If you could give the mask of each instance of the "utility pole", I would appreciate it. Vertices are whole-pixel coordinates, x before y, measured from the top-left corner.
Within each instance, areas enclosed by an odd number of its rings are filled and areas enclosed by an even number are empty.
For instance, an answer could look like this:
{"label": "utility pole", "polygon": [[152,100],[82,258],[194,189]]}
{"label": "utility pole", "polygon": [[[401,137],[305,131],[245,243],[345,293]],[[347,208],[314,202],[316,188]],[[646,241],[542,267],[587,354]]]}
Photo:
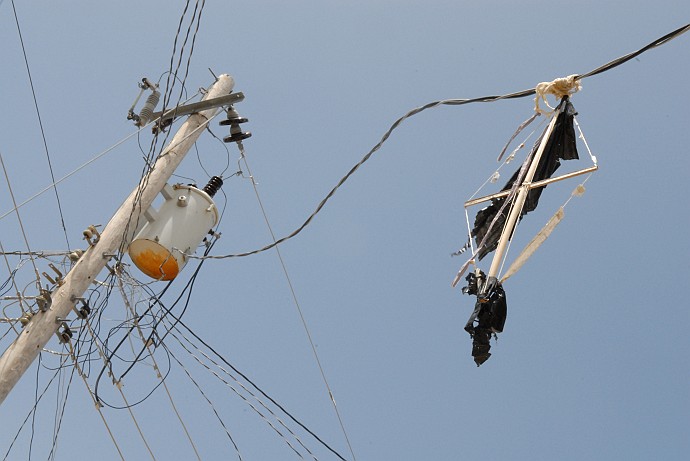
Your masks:
{"label": "utility pole", "polygon": [[[51,294],[51,301],[49,307],[36,313],[17,338],[0,358],[0,405],[7,396],[73,309],[77,301],[94,281],[106,264],[121,247],[127,246],[133,235],[136,224],[152,203],[203,131],[211,118],[219,111],[219,106],[191,114],[180,128],[170,143],[163,151],[147,174],[115,213],[94,244],[88,248],[64,279]],[[206,101],[231,94],[234,84],[233,77],[223,73],[208,90],[203,100]]]}

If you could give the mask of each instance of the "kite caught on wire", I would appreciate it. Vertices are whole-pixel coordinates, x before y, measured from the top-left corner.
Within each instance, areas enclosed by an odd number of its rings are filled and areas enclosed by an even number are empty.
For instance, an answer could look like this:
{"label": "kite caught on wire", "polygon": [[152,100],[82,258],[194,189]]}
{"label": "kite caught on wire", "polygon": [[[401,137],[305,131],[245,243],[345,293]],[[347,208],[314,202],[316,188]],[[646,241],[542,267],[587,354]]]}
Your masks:
{"label": "kite caught on wire", "polygon": [[[541,114],[548,114],[552,119],[537,140],[520,167],[512,176],[500,192],[469,200],[465,204],[469,237],[468,246],[472,251],[471,257],[461,268],[452,283],[454,288],[471,265],[475,268],[465,278],[467,285],[462,289],[463,293],[476,296],[475,307],[464,328],[473,340],[472,355],[478,367],[490,357],[490,338],[503,331],[507,314],[507,302],[503,284],[507,278],[514,274],[545,240],[564,216],[563,205],[539,233],[532,240],[504,274],[500,275],[508,248],[520,220],[528,213],[536,209],[543,190],[548,184],[581,175],[594,173],[598,167],[595,157],[590,153],[593,166],[556,177],[551,177],[560,166],[562,160],[579,160],[576,142],[575,126],[577,113],[569,98],[581,88],[577,75],[572,76],[542,83],[536,86],[535,114],[519,127],[499,156],[499,161],[509,145],[525,127]],[[540,98],[548,105],[546,94],[551,94],[561,99],[559,104],[548,113],[539,107]],[[485,202],[491,203],[477,212],[471,229],[466,208]],[[494,251],[494,255],[487,274],[476,264]],[[584,193],[584,182],[573,191],[573,196]],[[509,163],[523,142],[503,163]],[[488,181],[494,182],[499,176],[496,171]],[[578,124],[577,125],[582,140],[590,152]]]}

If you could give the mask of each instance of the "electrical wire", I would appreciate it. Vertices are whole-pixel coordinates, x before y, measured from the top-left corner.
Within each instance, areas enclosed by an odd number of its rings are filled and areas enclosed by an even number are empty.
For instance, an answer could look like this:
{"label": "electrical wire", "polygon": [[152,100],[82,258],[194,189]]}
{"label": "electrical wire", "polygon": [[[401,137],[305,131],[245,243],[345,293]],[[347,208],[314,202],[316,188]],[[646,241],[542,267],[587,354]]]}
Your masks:
{"label": "electrical wire", "polygon": [[31,262],[33,266],[36,279],[35,282],[38,288],[40,289],[40,277],[33,254],[31,250],[21,217],[17,208],[16,201],[12,187],[10,182],[8,173],[5,165],[2,153],[0,151],[0,164],[2,167],[7,184],[10,195],[18,221],[20,228]]}
{"label": "electrical wire", "polygon": [[[286,442],[291,449],[301,457],[301,455],[285,436],[269,419],[265,414],[255,406],[236,388],[229,382],[212,369],[183,343],[181,339],[171,332],[171,335],[190,356],[200,365],[234,392],[238,396],[256,413]],[[177,327],[171,327],[178,332],[191,347],[195,349],[215,366],[236,383],[247,393],[259,403],[299,444],[315,459],[314,455],[291,429],[254,393],[243,384],[233,375],[226,370],[189,340]],[[181,366],[182,364],[176,359]]]}
{"label": "electrical wire", "polygon": [[[203,265],[203,261],[201,261],[187,283],[169,309],[165,307],[160,300],[160,296],[164,294],[171,285],[172,281],[168,283],[164,289],[158,296],[152,295],[149,306],[140,317],[142,317],[150,313],[156,305],[163,307],[165,312],[160,318],[156,318],[152,327],[152,332],[146,340],[144,346],[131,363],[120,376],[116,381],[123,379],[139,360],[146,350],[146,344],[153,339],[158,324],[170,313],[170,309],[174,308],[181,299],[187,294],[187,299],[181,315],[185,313],[190,300],[192,289],[197,276],[200,270]],[[108,357],[104,357],[104,364],[97,378],[94,390],[95,397],[98,401],[107,406],[112,408],[121,409],[127,407],[117,407],[103,401],[99,395],[98,388],[102,377],[105,370],[111,366],[111,362],[115,354],[127,339],[129,335],[137,326],[133,324],[128,330],[124,336],[110,353]],[[146,396],[132,405],[138,405],[148,398],[162,383],[158,383]],[[216,240],[209,245],[206,251],[208,254]],[[162,341],[163,337],[158,340]]]}
{"label": "electrical wire", "polygon": [[[319,205],[309,218],[304,223],[300,228],[288,236],[278,240],[274,240],[273,244],[252,252],[241,254],[221,256],[210,256],[206,255],[197,258],[204,259],[212,258],[233,257],[246,256],[267,250],[298,234],[301,230],[305,228],[333,195],[340,186],[381,147],[395,129],[406,119],[418,114],[423,111],[429,109],[442,105],[459,105],[477,102],[491,102],[506,99],[512,99],[533,95],[535,90],[531,89],[532,90],[525,90],[521,92],[513,93],[501,96],[489,96],[480,98],[468,99],[453,99],[436,101],[417,108],[410,111],[396,121],[383,136],[377,145],[368,152],[361,161],[357,164],[344,176]],[[689,30],[690,25],[687,25],[672,32],[651,43],[645,47],[637,51],[621,57],[587,73],[579,76],[578,79],[582,79],[602,73],[624,63],[646,51],[666,43]],[[345,459],[341,456],[322,441],[308,429],[305,427],[271,398],[268,396],[244,375],[238,371],[221,356],[216,351],[211,348],[184,324],[181,319],[170,313],[167,309],[163,308],[164,316],[169,314],[175,321],[168,331],[177,330],[177,324],[188,330],[194,337],[208,348],[225,363],[238,373],[267,398],[280,408],[282,411],[295,421],[334,453],[341,459]],[[56,185],[68,177],[65,177],[58,181],[53,180],[53,184],[46,189],[54,188],[57,196],[57,189]],[[15,208],[2,216],[0,216],[0,219],[13,212],[18,210],[19,206],[22,206],[25,202],[18,206],[17,206],[15,201]],[[34,406],[34,410],[44,393],[45,391],[39,396],[37,396]],[[192,51],[194,46],[194,40],[199,27],[198,20],[194,38],[192,40]],[[106,303],[110,293],[109,291],[105,296],[103,308]],[[187,63],[187,71],[188,71],[191,58],[191,51]],[[116,356],[114,351],[113,351],[110,359]],[[185,309],[189,302],[189,297],[188,295]],[[76,359],[80,356],[76,355],[75,358],[75,364],[78,363]],[[155,332],[156,319],[154,323],[153,331]],[[28,252],[33,256],[36,252]],[[85,356],[81,356],[82,360],[86,360]],[[190,23],[190,27],[188,30],[188,34],[192,27]],[[199,20],[202,14],[199,11]],[[49,386],[53,379],[46,385]],[[178,63],[178,68],[175,70],[179,70],[179,60]],[[100,314],[102,315],[103,309],[101,309]],[[98,402],[97,396],[94,401]],[[132,407],[128,404],[127,409]],[[182,54],[180,54],[180,59],[181,61]],[[172,66],[172,57],[171,59],[171,68]],[[63,221],[63,230],[64,228],[64,219]],[[92,295],[98,292],[94,291]],[[188,1],[186,5],[190,5]],[[70,173],[69,177],[74,173]],[[133,363],[137,363],[136,359]],[[197,6],[200,4],[197,1]],[[190,291],[189,295],[191,295],[191,288]],[[201,7],[203,9],[203,2]],[[178,28],[178,35],[180,31]],[[185,79],[187,74],[185,72]],[[52,166],[51,168],[51,175],[52,173]],[[161,344],[165,347],[164,343]]]}
{"label": "electrical wire", "polygon": [[[495,102],[505,100],[516,99],[534,95],[537,91],[532,88],[524,90],[500,95],[483,96],[469,99],[448,99],[433,101],[413,109],[409,111],[395,121],[384,134],[376,145],[370,149],[358,163],[354,165],[348,173],[342,177],[304,222],[299,227],[289,234],[263,247],[250,251],[239,253],[223,255],[212,255],[203,257],[191,255],[185,255],[190,258],[223,259],[249,256],[266,251],[298,235],[304,228],[308,226],[329,200],[342,185],[365,163],[369,160],[374,153],[378,151],[391,135],[405,120],[429,109],[445,105],[457,106],[475,103]],[[690,30],[690,23],[657,39],[640,49],[615,59],[586,73],[574,76],[576,80],[581,80],[610,70],[632,59],[649,50],[665,44]]]}
{"label": "electrical wire", "polygon": [[[76,369],[77,368],[73,367],[70,374],[69,380],[66,386],[64,398],[63,402],[61,406],[61,410],[59,409],[60,405],[58,400],[58,408],[59,416],[56,422],[51,449],[48,458],[54,459],[57,449],[58,434],[59,434],[61,427],[67,404],[69,393]],[[64,369],[63,367],[60,368]]]}
{"label": "electrical wire", "polygon": [[255,383],[233,365],[218,352],[206,342],[181,320],[172,313],[169,315],[177,321],[175,326],[179,325],[183,328],[214,355],[234,372],[244,379],[248,383],[258,392],[266,398],[294,422],[313,437],[342,461],[346,461],[346,459],[320,438],[310,429],[289,412]]}
{"label": "electrical wire", "polygon": [[34,404],[27,415],[17,431],[4,456],[3,461],[7,460],[9,455],[11,452],[14,445],[18,439],[21,432],[31,416],[35,411],[38,405],[52,384],[59,374],[59,369],[52,377],[45,386],[40,394],[35,400]]}
{"label": "electrical wire", "polygon": [[151,350],[148,342],[146,342],[143,332],[138,323],[138,317],[135,310],[130,303],[124,288],[123,277],[118,275],[118,286],[120,289],[123,300],[130,314],[132,315],[133,321],[137,326],[137,330],[140,338],[145,344],[157,375],[161,380],[164,389],[167,395],[173,410],[176,415],[197,458],[197,459],[202,460],[195,444],[191,437],[186,425],[181,416],[174,401],[170,391],[163,377],[160,373],[160,368]]}
{"label": "electrical wire", "polygon": [[191,374],[176,356],[172,352],[168,350],[169,353],[182,369],[188,378],[196,388],[211,408],[214,414],[234,448],[239,460],[242,461],[242,457],[237,444],[219,413],[217,409],[198,383]]}
{"label": "electrical wire", "polygon": [[60,199],[57,187],[55,183],[55,178],[44,129],[36,95],[30,68],[24,43],[17,13],[14,2],[14,0],[12,0],[12,6],[23,55],[32,94],[41,133],[46,156],[54,189],[64,235],[68,249],[70,249],[70,245],[64,218]]}
{"label": "electrical wire", "polygon": [[[165,347],[164,339],[173,329],[177,329],[177,324],[181,325],[189,332],[202,344],[267,399],[324,446],[341,459],[345,459],[307,427],[286,410],[253,382],[219,354],[183,323],[181,319],[189,305],[191,293],[188,293],[184,308],[179,315],[173,314],[172,309],[192,286],[198,272],[202,265],[201,260],[196,270],[171,307],[166,307],[160,299],[161,294],[171,285],[169,283],[160,295],[150,293],[151,299],[150,305],[140,317],[146,315],[152,310],[154,305],[159,305],[165,313],[161,317],[157,318],[153,331],[146,342],[152,338],[157,328],[168,316],[172,318],[167,333],[162,336],[158,336],[158,343]],[[98,387],[102,376],[104,372],[118,348],[125,342],[125,336],[110,353],[110,358],[105,359],[106,365],[102,368],[96,381],[96,386],[94,390],[94,398],[100,404],[116,409],[130,408],[139,404],[146,400],[160,385],[155,386],[145,397],[134,403],[128,403],[123,407],[114,406],[104,401],[98,393]],[[132,362],[130,366],[125,370],[115,382],[121,380],[140,360],[141,352]],[[127,335],[136,327],[131,326]]]}
{"label": "electrical wire", "polygon": [[[290,290],[291,295],[305,332],[318,368],[332,404],[342,432],[353,460],[355,461],[356,457],[341,415],[337,407],[334,396],[315,346],[313,339],[302,310],[284,260],[281,253],[278,245],[276,245],[275,250]],[[277,241],[264,206],[258,191],[257,185],[247,160],[242,141],[237,142],[240,152],[241,158],[251,179],[252,185],[261,211],[270,234],[274,242]]]}
{"label": "electrical wire", "polygon": [[[185,83],[187,78],[202,14],[205,4],[205,0],[201,0],[201,8],[198,0],[197,1],[180,50],[176,68],[173,70],[177,47],[183,24],[191,1],[187,0],[179,21],[173,45],[169,69],[167,73],[166,85],[163,94],[163,104],[161,113],[165,113],[171,98],[175,83],[179,79],[178,74],[182,61],[185,48],[193,26],[196,21],[196,28],[193,35],[191,47],[188,56],[184,77],[181,81],[181,89],[176,105],[180,101],[185,90]],[[132,223],[131,219],[140,205],[141,197],[148,183],[149,173],[152,169],[153,160],[156,155],[161,156],[171,130],[167,131],[159,149],[158,144],[160,129],[156,129],[151,143],[149,153],[145,161],[145,165],[141,172],[140,181],[133,201],[131,214],[123,233],[123,242],[127,240],[125,236],[129,233],[131,225],[138,226],[138,222]],[[118,258],[125,252],[122,245],[118,250]],[[159,128],[163,129],[163,124],[159,123]]]}
{"label": "electrical wire", "polygon": [[98,403],[89,385],[88,386],[87,376],[79,365],[77,356],[75,353],[75,348],[71,339],[68,343],[69,352],[75,368],[82,379],[96,408],[117,451],[121,459],[124,461],[124,457],[122,451],[113,434],[103,414],[101,407]]}
{"label": "electrical wire", "polygon": [[118,141],[114,144],[103,151],[97,154],[92,158],[61,178],[45,187],[41,190],[17,205],[15,204],[13,208],[0,215],[0,220],[1,220],[38,197],[83,169],[112,151],[136,135],[142,130],[147,127],[141,127],[137,131],[132,133]]}

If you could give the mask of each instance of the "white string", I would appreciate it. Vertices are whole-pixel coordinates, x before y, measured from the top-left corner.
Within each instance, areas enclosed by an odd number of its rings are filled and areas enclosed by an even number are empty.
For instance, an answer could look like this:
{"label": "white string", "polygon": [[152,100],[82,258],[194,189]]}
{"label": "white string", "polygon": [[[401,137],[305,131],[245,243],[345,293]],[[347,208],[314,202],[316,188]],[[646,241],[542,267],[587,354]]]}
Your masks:
{"label": "white string", "polygon": [[583,142],[592,161],[594,165],[597,165],[597,159],[595,155],[594,156],[589,146],[582,130],[578,122],[576,117],[574,115],[573,119],[579,133],[579,137]]}

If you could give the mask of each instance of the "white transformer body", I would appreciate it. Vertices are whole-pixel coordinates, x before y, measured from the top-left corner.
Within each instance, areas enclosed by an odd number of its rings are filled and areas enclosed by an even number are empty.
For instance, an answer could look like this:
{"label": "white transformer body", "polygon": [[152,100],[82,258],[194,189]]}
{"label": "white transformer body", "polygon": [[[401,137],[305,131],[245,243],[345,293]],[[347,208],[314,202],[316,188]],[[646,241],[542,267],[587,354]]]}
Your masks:
{"label": "white transformer body", "polygon": [[193,186],[177,184],[171,187],[167,185],[162,194],[166,199],[157,212],[151,209],[144,213],[147,222],[136,234],[129,247],[128,252],[133,262],[143,273],[157,280],[173,280],[187,263],[186,254],[193,254],[205,236],[218,222],[219,216],[217,208],[212,198],[205,192]]}

